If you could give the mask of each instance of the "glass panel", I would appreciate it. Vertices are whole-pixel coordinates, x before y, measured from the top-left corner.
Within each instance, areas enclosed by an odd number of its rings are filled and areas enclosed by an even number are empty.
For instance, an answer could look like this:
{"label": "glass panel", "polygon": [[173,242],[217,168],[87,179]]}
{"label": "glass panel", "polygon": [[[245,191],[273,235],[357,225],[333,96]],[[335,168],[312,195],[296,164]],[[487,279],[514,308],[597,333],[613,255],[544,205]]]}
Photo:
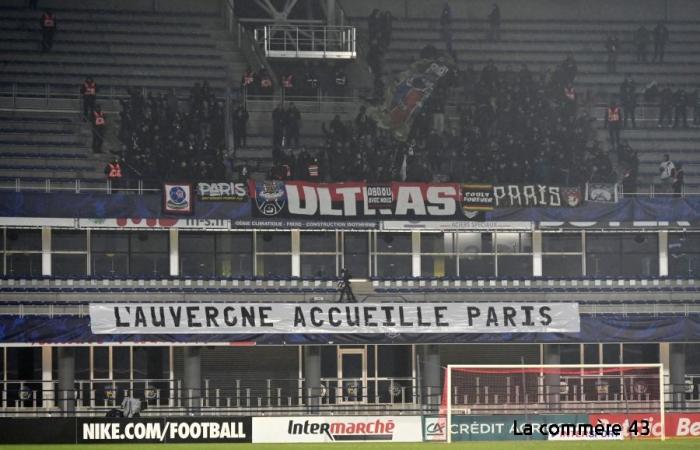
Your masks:
{"label": "glass panel", "polygon": [[291,255],[257,255],[257,276],[291,276]]}
{"label": "glass panel", "polygon": [[130,347],[126,346],[114,346],[113,349],[113,375],[114,379],[130,379],[130,369],[131,365],[130,356]]}
{"label": "glass panel", "polygon": [[497,249],[497,253],[532,253],[532,240],[531,233],[496,233]]}
{"label": "glass panel", "polygon": [[109,347],[93,347],[93,375],[94,379],[105,379],[109,378]]}
{"label": "glass panel", "polygon": [[[336,378],[338,374],[337,367],[337,347],[332,345],[326,346],[321,346],[321,378]],[[303,349],[306,351],[306,348]]]}
{"label": "glass panel", "polygon": [[412,257],[409,255],[377,255],[377,276],[384,277],[395,277],[402,276],[407,277],[412,275]]}
{"label": "glass panel", "polygon": [[257,252],[291,252],[291,232],[257,232]]}
{"label": "glass panel", "polygon": [[625,343],[623,346],[623,360],[625,364],[638,364],[659,363],[659,344],[629,344]]}
{"label": "glass panel", "polygon": [[51,267],[52,275],[57,276],[85,276],[87,273],[87,254],[54,254],[52,256],[52,263]]}
{"label": "glass panel", "polygon": [[90,362],[89,357],[90,347],[79,347],[75,349],[75,372],[76,380],[90,380]]}
{"label": "glass panel", "polygon": [[216,233],[205,233],[181,232],[179,235],[179,250],[181,255],[192,253],[214,253]]}
{"label": "glass panel", "polygon": [[253,268],[252,260],[252,251],[251,253],[229,254],[218,254],[216,258],[216,274],[223,277],[234,276],[251,276]]}
{"label": "glass panel", "polygon": [[600,364],[599,348],[599,344],[584,344],[584,364]]}
{"label": "glass panel", "polygon": [[7,229],[6,234],[7,238],[6,243],[6,250],[31,251],[42,251],[41,230],[35,229]]}
{"label": "glass panel", "polygon": [[344,262],[345,266],[352,273],[353,277],[366,278],[369,276],[369,234],[365,232],[344,232]]}
{"label": "glass panel", "polygon": [[166,253],[137,253],[131,255],[129,274],[133,276],[156,277],[160,277],[169,276],[169,255]]}
{"label": "glass panel", "polygon": [[583,275],[582,270],[582,257],[579,255],[543,255],[542,260],[543,276],[564,277],[573,277]]}
{"label": "glass panel", "polygon": [[92,276],[103,276],[128,275],[128,258],[126,253],[110,253],[100,254],[92,253]]}
{"label": "glass panel", "polygon": [[458,233],[457,236],[458,249],[460,253],[491,253],[493,250],[493,238],[492,233]]}
{"label": "glass panel", "polygon": [[620,364],[620,348],[619,344],[603,344],[603,364]]}
{"label": "glass panel", "polygon": [[42,255],[39,253],[7,253],[6,258],[7,269],[6,274],[9,276],[19,276],[38,277],[42,275]]}
{"label": "glass panel", "polygon": [[300,246],[301,252],[312,252],[317,253],[334,252],[336,251],[335,232],[300,232]]}
{"label": "glass panel", "polygon": [[131,237],[130,242],[131,246],[130,250],[132,253],[159,252],[168,253],[169,249],[168,234],[167,232],[143,231],[135,232],[130,234]]}
{"label": "glass panel", "polygon": [[412,248],[411,233],[377,233],[377,253],[412,253]]}
{"label": "glass panel", "polygon": [[343,401],[362,401],[364,394],[363,377],[364,367],[363,360],[365,355],[359,354],[350,354],[342,353],[341,357]]}
{"label": "glass panel", "polygon": [[457,272],[456,265],[457,256],[439,255],[425,255],[421,257],[421,276],[434,277],[456,276]]}
{"label": "glass panel", "polygon": [[[229,232],[217,234],[216,244],[218,252],[226,252],[252,255],[253,249],[253,233],[249,232]],[[262,251],[259,248],[258,251]]]}
{"label": "glass panel", "polygon": [[587,235],[587,275],[632,276],[644,275],[649,276],[658,274],[658,238],[655,234],[647,233],[639,233],[635,234],[591,234]]}
{"label": "glass panel", "polygon": [[668,260],[669,270],[669,275],[674,276],[696,277],[700,276],[700,233],[670,233],[668,249],[669,256]]}
{"label": "glass panel", "polygon": [[128,252],[129,247],[128,244],[128,232],[100,231],[91,231],[91,246],[92,252],[112,253],[121,252]]}
{"label": "glass panel", "polygon": [[421,253],[454,253],[456,250],[452,233],[420,233],[421,243]]}
{"label": "glass panel", "polygon": [[542,233],[542,248],[544,253],[569,252],[581,252],[582,248],[582,239],[580,233]]}
{"label": "glass panel", "polygon": [[498,276],[505,276],[528,277],[533,276],[532,261],[532,255],[510,256],[498,255]]}
{"label": "glass panel", "polygon": [[215,256],[213,252],[211,253],[180,253],[180,272],[182,276],[214,276],[214,270]]}
{"label": "glass panel", "polygon": [[52,251],[85,251],[87,248],[87,234],[85,231],[75,230],[52,230],[52,240],[51,245]]}
{"label": "glass panel", "polygon": [[580,344],[560,344],[560,364],[580,364]]}
{"label": "glass panel", "polygon": [[378,348],[378,377],[401,377],[403,378],[412,376],[412,357],[411,346],[407,345],[380,345]]}
{"label": "glass panel", "polygon": [[464,277],[495,276],[495,257],[490,255],[474,255],[472,256],[461,256],[459,260],[459,266],[460,276]]}
{"label": "glass panel", "polygon": [[[301,276],[324,277],[331,277],[336,275],[336,255],[302,255],[300,256],[301,262]],[[355,275],[351,270],[351,274]]]}

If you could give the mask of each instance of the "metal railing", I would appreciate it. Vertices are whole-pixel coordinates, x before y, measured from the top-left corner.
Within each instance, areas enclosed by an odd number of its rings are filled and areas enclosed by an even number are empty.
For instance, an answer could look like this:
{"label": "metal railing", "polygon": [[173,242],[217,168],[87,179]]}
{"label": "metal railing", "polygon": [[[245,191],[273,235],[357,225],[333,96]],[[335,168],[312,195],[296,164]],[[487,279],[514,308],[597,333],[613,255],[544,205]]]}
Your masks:
{"label": "metal railing", "polygon": [[309,25],[305,26],[277,25],[267,25],[261,28],[257,28],[254,33],[256,42],[263,46],[265,54],[268,58],[302,58],[325,59],[353,59],[357,58],[356,39],[356,28],[346,26],[321,26]]}
{"label": "metal railing", "polygon": [[[30,415],[39,416],[67,410],[76,415],[103,415],[111,409],[118,408],[126,397],[142,399],[144,416],[183,412],[222,415],[227,414],[258,413],[268,415],[296,413],[360,414],[381,411],[435,413],[443,400],[441,386],[420,386],[417,379],[410,377],[388,377],[384,378],[321,378],[321,388],[304,388],[304,378],[251,380],[229,379],[204,379],[200,389],[185,388],[183,379],[133,379],[77,380],[72,391],[61,390],[56,380],[22,380],[0,381],[0,416]],[[594,385],[575,376],[570,377],[562,376],[561,383],[551,387],[542,383],[522,389],[515,384],[508,393],[497,389],[489,390],[487,386],[452,386],[450,398],[457,412],[462,404],[473,412],[493,414],[523,410],[531,412],[548,410],[554,407],[561,410],[581,411],[595,409],[615,410],[640,408],[644,410],[658,402],[658,395],[635,391],[627,381],[610,379],[609,390],[601,391]],[[664,391],[667,409],[700,411],[700,375],[686,374],[683,387],[666,383]]]}

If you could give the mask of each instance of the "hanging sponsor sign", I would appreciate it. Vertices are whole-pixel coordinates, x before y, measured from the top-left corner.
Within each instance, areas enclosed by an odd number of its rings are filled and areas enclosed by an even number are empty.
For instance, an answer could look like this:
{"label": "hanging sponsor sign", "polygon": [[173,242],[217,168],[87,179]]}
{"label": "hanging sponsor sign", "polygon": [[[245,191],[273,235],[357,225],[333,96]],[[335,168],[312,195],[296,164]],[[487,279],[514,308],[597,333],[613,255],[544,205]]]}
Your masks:
{"label": "hanging sponsor sign", "polygon": [[186,218],[117,218],[115,219],[78,219],[78,224],[80,228],[88,228],[95,229],[99,228],[120,229],[166,229],[170,228],[187,229],[212,229],[223,230],[230,229],[231,224],[231,220],[227,219],[208,219]]}
{"label": "hanging sponsor sign", "polygon": [[368,185],[362,182],[322,184],[299,182],[283,182],[279,181],[265,182],[251,181],[249,189],[254,218],[300,218],[325,217],[340,220],[344,219],[413,218],[427,220],[436,219],[470,220],[474,218],[466,215],[463,211],[461,201],[461,186],[456,183],[430,184],[424,183],[393,183],[385,185]]}
{"label": "hanging sponsor sign", "polygon": [[238,201],[238,202],[247,200],[248,195],[248,186],[243,182],[223,182],[197,182],[195,187],[196,189],[197,201]]}
{"label": "hanging sponsor sign", "polygon": [[314,416],[310,417],[253,417],[253,443],[322,443],[345,442],[418,442],[422,441],[420,416],[350,416],[324,417]]}
{"label": "hanging sponsor sign", "polygon": [[527,231],[532,229],[532,222],[522,221],[515,221],[511,222],[505,221],[485,221],[481,222],[477,221],[408,221],[384,220],[381,224],[381,229],[386,230],[429,230],[452,231],[479,231],[502,230],[520,230]]}
{"label": "hanging sponsor sign", "polygon": [[163,188],[163,212],[171,214],[192,214],[194,209],[193,206],[192,185],[188,183],[164,183]]}
{"label": "hanging sponsor sign", "polygon": [[182,303],[174,304],[152,303],[90,303],[90,326],[93,334],[228,334],[243,333],[266,334],[320,333],[362,333],[366,334],[389,333],[516,333],[551,332],[574,333],[580,331],[579,305],[574,303],[383,303],[354,305],[332,303]]}
{"label": "hanging sponsor sign", "polygon": [[580,206],[582,202],[582,195],[580,187],[565,187],[533,184],[531,185],[502,185],[494,186],[494,198],[496,207],[573,207]]}
{"label": "hanging sponsor sign", "polygon": [[302,220],[296,219],[276,219],[249,219],[235,220],[231,221],[231,229],[294,229],[317,230],[339,229],[346,230],[371,230],[379,228],[379,222],[368,220],[335,220],[320,218]]}
{"label": "hanging sponsor sign", "polygon": [[617,185],[613,183],[586,183],[586,190],[585,197],[586,201],[590,201],[604,203],[618,203],[618,194]]}
{"label": "hanging sponsor sign", "polygon": [[29,227],[33,228],[47,226],[58,228],[73,228],[77,227],[78,219],[70,218],[44,218],[36,217],[38,218],[30,217],[0,217],[0,226],[23,227]]}

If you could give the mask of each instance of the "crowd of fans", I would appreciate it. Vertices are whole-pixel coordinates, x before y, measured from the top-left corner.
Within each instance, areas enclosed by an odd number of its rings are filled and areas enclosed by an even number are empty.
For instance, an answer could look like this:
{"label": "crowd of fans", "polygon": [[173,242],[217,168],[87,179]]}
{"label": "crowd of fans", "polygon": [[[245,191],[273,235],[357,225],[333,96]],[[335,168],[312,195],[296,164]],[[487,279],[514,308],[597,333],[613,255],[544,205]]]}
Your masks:
{"label": "crowd of fans", "polygon": [[129,98],[121,100],[119,139],[122,144],[121,157],[126,166],[141,178],[158,180],[167,179],[181,180],[208,179],[220,179],[225,176],[224,115],[223,104],[216,99],[207,82],[195,84],[191,89],[186,104],[181,103],[172,89],[166,94],[149,94],[145,97],[141,90],[133,88],[129,90]]}
{"label": "crowd of fans", "polygon": [[[570,54],[558,67],[546,76],[536,76],[524,65],[517,73],[508,67],[501,71],[490,61],[479,74],[471,68],[455,73],[440,82],[427,103],[415,119],[406,140],[398,140],[391,131],[379,128],[366,108],[362,107],[353,121],[344,123],[338,115],[324,127],[325,145],[315,158],[306,153],[283,152],[277,163],[286,169],[274,172],[275,177],[334,180],[364,180],[538,182],[576,185],[588,181],[614,181],[615,176],[609,158],[596,142],[592,118],[585,112],[579,115],[578,99],[572,83],[576,75],[576,63]],[[457,121],[445,126],[444,114],[448,98],[457,99]],[[320,176],[309,177],[309,165],[318,165]]]}

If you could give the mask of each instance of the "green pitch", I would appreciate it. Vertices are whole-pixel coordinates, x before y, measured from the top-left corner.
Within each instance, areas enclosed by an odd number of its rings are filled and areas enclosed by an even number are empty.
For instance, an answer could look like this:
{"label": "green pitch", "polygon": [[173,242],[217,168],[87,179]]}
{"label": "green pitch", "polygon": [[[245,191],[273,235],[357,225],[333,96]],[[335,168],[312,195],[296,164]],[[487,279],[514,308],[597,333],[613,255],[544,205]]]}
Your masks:
{"label": "green pitch", "polygon": [[358,450],[367,449],[390,450],[435,450],[448,448],[452,450],[548,450],[602,450],[606,449],[635,450],[653,450],[657,449],[670,450],[697,450],[700,446],[700,439],[676,439],[664,441],[654,440],[644,441],[588,442],[547,442],[543,441],[529,442],[473,442],[455,443],[448,445],[443,443],[378,443],[328,444],[172,444],[132,445],[128,444],[108,445],[0,445],[0,450],[45,450],[49,448],[53,450],[205,450],[276,450],[280,449],[291,450],[309,449],[314,450]]}

